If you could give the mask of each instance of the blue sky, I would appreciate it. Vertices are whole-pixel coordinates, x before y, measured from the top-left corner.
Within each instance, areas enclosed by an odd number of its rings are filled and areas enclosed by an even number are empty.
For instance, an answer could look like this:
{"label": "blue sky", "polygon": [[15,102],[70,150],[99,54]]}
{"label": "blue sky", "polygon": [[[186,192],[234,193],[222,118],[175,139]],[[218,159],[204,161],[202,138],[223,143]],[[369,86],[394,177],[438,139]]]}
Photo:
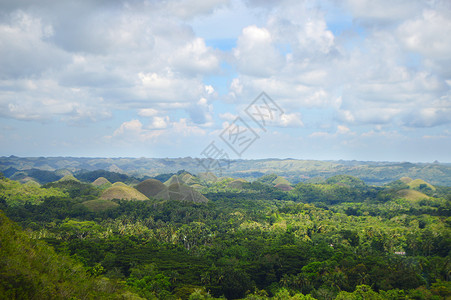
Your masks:
{"label": "blue sky", "polygon": [[[451,163],[451,5],[449,1],[382,0],[308,1],[222,0],[114,1],[7,1],[0,2],[0,155],[41,156],[172,157],[201,157],[211,142],[232,158],[276,158],[369,160],[431,162],[435,160]],[[231,129],[237,117],[243,119],[259,137],[239,156],[221,138],[221,133]],[[283,111],[261,128],[247,115],[245,110],[263,90]]]}

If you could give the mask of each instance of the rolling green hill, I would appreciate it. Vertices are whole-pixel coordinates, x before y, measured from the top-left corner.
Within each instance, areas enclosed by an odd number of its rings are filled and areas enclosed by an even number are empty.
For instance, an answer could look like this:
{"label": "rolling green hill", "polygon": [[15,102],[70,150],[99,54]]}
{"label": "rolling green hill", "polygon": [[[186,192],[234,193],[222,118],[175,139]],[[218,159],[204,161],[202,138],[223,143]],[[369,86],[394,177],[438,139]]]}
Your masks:
{"label": "rolling green hill", "polygon": [[[305,182],[312,178],[318,177],[327,179],[335,175],[349,175],[359,178],[369,185],[383,185],[403,177],[420,178],[433,185],[440,185],[447,186],[451,185],[451,164],[429,163],[341,161],[323,161],[292,159],[260,159],[258,160],[231,160],[229,166],[222,171],[222,176],[246,179],[251,182],[264,175],[273,174],[284,177],[291,183]],[[183,158],[166,159],[152,158],[87,158],[65,157],[30,158],[10,156],[11,157],[0,157],[0,171],[4,171],[7,176],[18,180],[28,176],[42,184],[60,179],[62,175],[58,174],[57,170],[69,170],[81,181],[91,182],[102,175],[111,182],[121,181],[129,184],[137,178],[145,179],[165,173],[177,174],[179,170],[185,170],[193,174],[205,173],[198,160],[189,157]],[[120,170],[120,172],[103,171],[107,169],[114,170]]]}

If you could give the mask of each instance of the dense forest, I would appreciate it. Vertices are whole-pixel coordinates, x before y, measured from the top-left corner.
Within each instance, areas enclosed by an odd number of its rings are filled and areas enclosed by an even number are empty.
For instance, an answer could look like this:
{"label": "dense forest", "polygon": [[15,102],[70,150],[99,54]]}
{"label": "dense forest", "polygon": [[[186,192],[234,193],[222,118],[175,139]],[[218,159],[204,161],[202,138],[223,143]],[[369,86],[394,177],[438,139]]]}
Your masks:
{"label": "dense forest", "polygon": [[98,170],[90,173],[68,174],[42,185],[33,180],[19,182],[0,175],[0,299],[211,299],[215,298],[238,299],[451,299],[451,188],[431,184],[421,179],[402,178],[381,186],[369,185],[354,176],[341,175],[293,184],[285,178],[274,174],[264,175],[253,181],[234,178],[218,178],[212,174],[204,173],[195,175],[185,171],[143,178],[120,176],[113,172]]}

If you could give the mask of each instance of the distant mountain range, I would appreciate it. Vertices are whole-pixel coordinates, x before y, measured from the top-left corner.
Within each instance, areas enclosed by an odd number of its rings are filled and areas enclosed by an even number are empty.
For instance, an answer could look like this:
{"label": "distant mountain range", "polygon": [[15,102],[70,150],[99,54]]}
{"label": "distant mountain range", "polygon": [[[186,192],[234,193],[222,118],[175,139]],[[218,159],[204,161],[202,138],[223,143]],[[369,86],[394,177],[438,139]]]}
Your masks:
{"label": "distant mountain range", "polygon": [[[244,178],[250,181],[265,175],[275,173],[285,178],[292,183],[305,182],[317,182],[335,175],[344,174],[351,175],[359,178],[371,185],[382,185],[400,179],[401,177],[420,178],[436,185],[451,186],[451,164],[437,163],[382,162],[360,161],[326,161],[287,159],[259,159],[257,160],[232,160],[223,165],[222,171],[210,170],[218,176]],[[213,162],[189,157],[181,158],[98,158],[76,157],[22,157],[10,156],[8,157],[0,157],[0,171],[7,177],[17,180],[25,181],[34,179],[41,183],[55,181],[69,174],[74,174],[78,178],[89,177],[91,173],[94,179],[100,176],[105,172],[109,172],[110,180],[111,176],[116,177],[122,181],[154,177],[160,174],[169,174],[184,170],[196,174],[207,171],[203,166]],[[95,177],[92,172],[96,171]]]}

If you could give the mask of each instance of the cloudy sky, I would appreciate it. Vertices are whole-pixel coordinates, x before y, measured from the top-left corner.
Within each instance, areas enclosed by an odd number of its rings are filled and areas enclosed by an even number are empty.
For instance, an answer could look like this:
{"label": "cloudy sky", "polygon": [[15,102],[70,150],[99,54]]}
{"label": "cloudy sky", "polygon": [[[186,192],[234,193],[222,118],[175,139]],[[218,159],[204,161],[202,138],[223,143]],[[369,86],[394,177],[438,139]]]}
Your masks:
{"label": "cloudy sky", "polygon": [[[186,0],[148,1],[91,0],[69,1],[0,0],[0,155],[38,156],[177,157],[203,157],[219,152],[233,158],[279,158],[414,161],[451,161],[451,1],[381,0],[270,1],[264,0]],[[281,109],[262,126],[246,113],[263,90],[273,101],[266,102]],[[243,129],[252,134],[252,140],[230,136],[231,128],[239,128],[236,120],[248,125]],[[242,145],[250,141],[243,151],[233,151],[234,142]]]}

